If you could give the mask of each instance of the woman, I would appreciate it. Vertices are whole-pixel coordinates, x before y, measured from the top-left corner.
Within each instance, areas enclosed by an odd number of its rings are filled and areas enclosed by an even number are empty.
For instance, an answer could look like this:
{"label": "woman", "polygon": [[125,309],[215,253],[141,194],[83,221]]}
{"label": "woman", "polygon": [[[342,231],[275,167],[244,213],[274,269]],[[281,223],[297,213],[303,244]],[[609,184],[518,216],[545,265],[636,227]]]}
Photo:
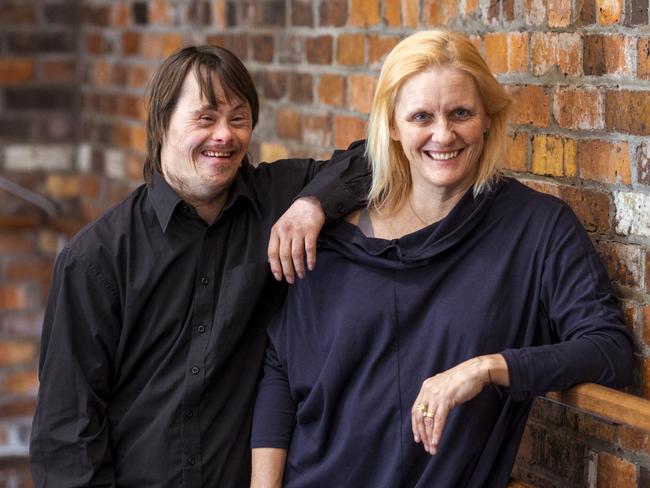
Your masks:
{"label": "woman", "polygon": [[369,121],[367,151],[374,172],[368,207],[327,228],[319,241],[319,267],[291,289],[282,315],[270,328],[266,364],[257,399],[253,431],[253,486],[280,486],[297,487],[506,487],[533,396],[586,381],[621,387],[632,378],[632,346],[607,278],[587,234],[566,204],[499,175],[496,167],[505,158],[506,114],[511,101],[470,41],[460,35],[442,31],[419,32],[402,41],[388,56],[381,71]]}

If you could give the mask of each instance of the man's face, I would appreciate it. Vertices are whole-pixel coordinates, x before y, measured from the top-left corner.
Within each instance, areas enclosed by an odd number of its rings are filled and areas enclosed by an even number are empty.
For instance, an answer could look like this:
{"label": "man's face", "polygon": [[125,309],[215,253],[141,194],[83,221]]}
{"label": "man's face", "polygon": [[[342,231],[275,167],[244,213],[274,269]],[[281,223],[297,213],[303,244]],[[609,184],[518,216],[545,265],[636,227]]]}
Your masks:
{"label": "man's face", "polygon": [[212,81],[218,105],[212,106],[201,94],[201,90],[194,73],[190,72],[185,79],[174,111],[161,148],[161,164],[163,176],[181,198],[196,207],[209,207],[225,200],[229,188],[241,163],[247,152],[252,132],[252,119],[250,106],[247,102],[237,98],[227,100],[219,79],[215,76]]}

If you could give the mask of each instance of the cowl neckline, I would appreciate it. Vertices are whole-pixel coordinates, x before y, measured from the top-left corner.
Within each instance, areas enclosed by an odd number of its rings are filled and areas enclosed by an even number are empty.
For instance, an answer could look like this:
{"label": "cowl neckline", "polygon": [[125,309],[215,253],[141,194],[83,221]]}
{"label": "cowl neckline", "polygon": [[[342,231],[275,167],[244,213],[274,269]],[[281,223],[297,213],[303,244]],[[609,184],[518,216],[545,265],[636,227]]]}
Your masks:
{"label": "cowl neckline", "polygon": [[496,196],[509,181],[503,178],[475,197],[471,187],[463,196],[444,219],[397,239],[390,240],[365,236],[357,226],[344,220],[333,223],[324,228],[319,241],[320,249],[331,249],[352,260],[380,267],[415,267],[424,265],[432,258],[459,244],[486,216]]}

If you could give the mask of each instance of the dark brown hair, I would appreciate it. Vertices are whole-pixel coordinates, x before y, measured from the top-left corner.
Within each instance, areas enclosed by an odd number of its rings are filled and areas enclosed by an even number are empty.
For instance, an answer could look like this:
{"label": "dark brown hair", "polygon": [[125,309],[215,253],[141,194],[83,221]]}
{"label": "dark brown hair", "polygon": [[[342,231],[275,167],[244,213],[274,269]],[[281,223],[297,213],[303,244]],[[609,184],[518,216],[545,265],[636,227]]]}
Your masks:
{"label": "dark brown hair", "polygon": [[[185,47],[168,57],[155,72],[147,88],[147,118],[146,122],[147,142],[147,149],[143,172],[146,183],[151,184],[154,171],[162,172],[160,157],[162,145],[167,132],[172,114],[178,101],[183,83],[190,72],[194,74],[200,87],[202,96],[212,105],[216,106],[217,102],[212,82],[214,75],[218,78],[228,99],[237,98],[246,101],[250,106],[252,118],[252,128],[256,126],[259,113],[259,99],[253,80],[242,62],[230,51],[222,47],[205,45]],[[246,157],[244,163],[248,162]]]}

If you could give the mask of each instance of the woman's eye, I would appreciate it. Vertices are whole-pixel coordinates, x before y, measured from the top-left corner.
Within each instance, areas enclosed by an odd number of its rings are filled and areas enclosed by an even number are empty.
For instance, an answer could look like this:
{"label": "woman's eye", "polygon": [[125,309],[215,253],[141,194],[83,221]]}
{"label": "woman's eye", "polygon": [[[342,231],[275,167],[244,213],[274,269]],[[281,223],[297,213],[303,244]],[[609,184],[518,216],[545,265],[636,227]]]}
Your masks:
{"label": "woman's eye", "polygon": [[471,112],[466,109],[461,108],[454,110],[453,115],[457,118],[463,119],[471,116]]}
{"label": "woman's eye", "polygon": [[416,121],[420,122],[429,120],[429,118],[428,114],[424,113],[417,113],[413,116],[413,120]]}

